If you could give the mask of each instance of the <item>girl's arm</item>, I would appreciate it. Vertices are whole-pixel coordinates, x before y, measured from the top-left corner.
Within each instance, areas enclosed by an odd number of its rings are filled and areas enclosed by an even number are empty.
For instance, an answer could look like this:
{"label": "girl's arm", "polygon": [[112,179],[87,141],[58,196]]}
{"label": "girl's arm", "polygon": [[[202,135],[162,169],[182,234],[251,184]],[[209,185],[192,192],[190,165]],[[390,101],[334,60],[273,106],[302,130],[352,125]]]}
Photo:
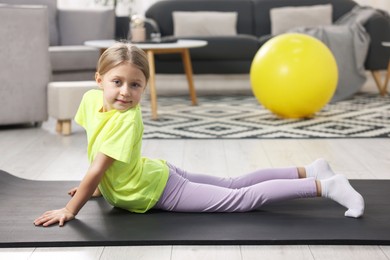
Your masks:
{"label": "girl's arm", "polygon": [[87,172],[86,176],[84,178],[81,182],[77,190],[77,191],[71,199],[64,208],[56,210],[48,211],[34,221],[34,224],[38,226],[40,225],[47,226],[57,223],[61,226],[63,226],[65,222],[74,219],[77,214],[80,210],[90,198],[96,189],[100,181],[107,169],[111,166],[114,161],[114,158],[109,157],[102,153],[98,153]]}

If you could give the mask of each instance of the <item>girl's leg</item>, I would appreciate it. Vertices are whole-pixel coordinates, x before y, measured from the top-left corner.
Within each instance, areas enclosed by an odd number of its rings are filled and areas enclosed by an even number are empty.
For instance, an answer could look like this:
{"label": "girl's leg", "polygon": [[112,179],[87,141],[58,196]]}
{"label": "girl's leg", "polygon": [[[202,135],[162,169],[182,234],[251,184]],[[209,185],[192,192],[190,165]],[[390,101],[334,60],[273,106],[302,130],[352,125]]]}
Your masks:
{"label": "girl's leg", "polygon": [[173,165],[169,164],[169,167],[173,168],[178,174],[192,182],[206,184],[210,184],[216,186],[231,188],[239,188],[251,186],[255,184],[270,180],[281,179],[293,179],[309,177],[313,177],[317,179],[325,179],[335,175],[327,162],[323,159],[319,159],[304,167],[293,167],[261,169],[255,171],[251,173],[232,178],[226,177],[220,177],[202,174],[190,173]]}
{"label": "girl's leg", "polygon": [[198,183],[191,182],[180,175],[171,169],[167,185],[162,195],[155,208],[171,211],[188,212],[244,212],[253,210],[259,208],[264,205],[270,203],[297,198],[312,197],[316,196],[316,183],[314,178],[285,180],[274,180],[266,181],[250,186],[238,189],[221,187],[208,184]]}
{"label": "girl's leg", "polygon": [[348,208],[344,215],[348,217],[360,217],[364,211],[364,199],[349,183],[345,176],[340,175],[336,175],[328,179],[319,181],[313,178],[309,178],[288,180],[274,180],[266,181],[247,187],[237,189],[233,189],[205,184],[191,182],[176,172],[174,168],[170,168],[170,175],[165,189],[155,208],[172,211],[193,212],[241,212],[248,211],[259,208],[263,205],[274,202],[298,198],[315,197],[318,192],[322,190],[322,196],[333,200]]}
{"label": "girl's leg", "polygon": [[168,164],[170,168],[174,170],[178,174],[191,182],[203,184],[207,184],[234,189],[251,186],[255,184],[270,180],[277,179],[298,179],[298,169],[295,167],[282,168],[266,169],[260,169],[248,174],[243,175],[236,177],[220,177],[202,174],[190,173],[175,166],[170,164]]}

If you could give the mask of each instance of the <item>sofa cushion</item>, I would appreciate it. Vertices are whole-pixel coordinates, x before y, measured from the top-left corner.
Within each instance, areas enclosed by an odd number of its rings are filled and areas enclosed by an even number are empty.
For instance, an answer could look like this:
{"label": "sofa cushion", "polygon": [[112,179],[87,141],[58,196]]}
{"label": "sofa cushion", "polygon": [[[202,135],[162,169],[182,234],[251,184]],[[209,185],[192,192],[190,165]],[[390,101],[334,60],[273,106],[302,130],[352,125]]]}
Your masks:
{"label": "sofa cushion", "polygon": [[173,15],[174,37],[193,36],[232,36],[237,34],[236,25],[237,27],[237,12],[211,12],[207,11],[191,12],[174,11]]}
{"label": "sofa cushion", "polygon": [[284,0],[252,0],[254,4],[254,8],[253,9],[256,14],[254,18],[255,20],[255,35],[259,37],[266,35],[271,34],[271,26],[270,11],[272,8],[285,7],[286,5],[291,6],[303,6],[318,5],[331,4],[333,12],[332,13],[332,21],[334,22],[343,15],[350,11],[356,5],[356,2],[349,0],[296,0],[292,1]]}
{"label": "sofa cushion", "polygon": [[64,71],[91,70],[96,70],[97,62],[100,56],[100,50],[96,48],[87,46],[78,46],[53,46],[49,47],[50,59],[53,72]]}
{"label": "sofa cushion", "polygon": [[[58,45],[59,41],[58,23],[57,18],[57,1],[55,0],[1,0],[1,4],[2,3],[17,5],[40,5],[47,6],[48,13],[49,37],[50,45]],[[32,22],[30,21],[25,21],[28,22]]]}
{"label": "sofa cushion", "polygon": [[230,12],[238,12],[237,23],[237,34],[254,34],[254,28],[253,7],[252,0],[239,0],[241,1],[233,0],[214,1],[202,0],[174,0],[172,1],[159,1],[154,4],[146,11],[145,16],[155,20],[158,24],[162,36],[173,35],[173,20],[172,13],[175,11],[185,11],[192,12],[201,11]]}
{"label": "sofa cushion", "polygon": [[300,6],[300,7],[289,6],[277,8],[273,8],[270,10],[271,26],[271,34],[276,35],[281,34],[287,32],[292,29],[298,27],[311,27],[331,25],[332,23],[332,5],[328,4],[324,5]]}

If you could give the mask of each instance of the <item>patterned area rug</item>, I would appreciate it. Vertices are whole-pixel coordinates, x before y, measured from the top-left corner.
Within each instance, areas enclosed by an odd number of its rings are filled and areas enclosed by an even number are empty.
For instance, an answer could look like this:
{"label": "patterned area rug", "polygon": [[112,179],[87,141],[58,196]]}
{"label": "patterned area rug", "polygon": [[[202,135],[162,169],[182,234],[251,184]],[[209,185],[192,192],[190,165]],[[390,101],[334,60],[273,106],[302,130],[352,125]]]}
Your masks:
{"label": "patterned area rug", "polygon": [[358,94],[352,99],[330,104],[325,107],[312,118],[302,119],[283,119],[276,116],[261,106],[254,97],[245,96],[223,97],[204,97],[198,98],[198,106],[191,106],[187,97],[158,97],[158,103],[159,120],[151,120],[149,103],[146,99],[143,109],[145,129],[144,139],[237,139],[246,138],[250,139],[269,138],[374,138],[390,136],[390,97],[381,97],[377,94]]}

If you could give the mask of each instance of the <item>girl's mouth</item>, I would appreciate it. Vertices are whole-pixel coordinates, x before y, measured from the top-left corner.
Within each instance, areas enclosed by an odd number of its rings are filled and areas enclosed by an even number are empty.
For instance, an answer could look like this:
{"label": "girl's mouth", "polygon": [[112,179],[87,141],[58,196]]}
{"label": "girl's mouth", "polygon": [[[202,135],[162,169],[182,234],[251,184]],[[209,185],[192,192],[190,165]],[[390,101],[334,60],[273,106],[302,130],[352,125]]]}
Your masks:
{"label": "girl's mouth", "polygon": [[120,103],[125,104],[131,103],[131,101],[117,99],[115,100]]}

